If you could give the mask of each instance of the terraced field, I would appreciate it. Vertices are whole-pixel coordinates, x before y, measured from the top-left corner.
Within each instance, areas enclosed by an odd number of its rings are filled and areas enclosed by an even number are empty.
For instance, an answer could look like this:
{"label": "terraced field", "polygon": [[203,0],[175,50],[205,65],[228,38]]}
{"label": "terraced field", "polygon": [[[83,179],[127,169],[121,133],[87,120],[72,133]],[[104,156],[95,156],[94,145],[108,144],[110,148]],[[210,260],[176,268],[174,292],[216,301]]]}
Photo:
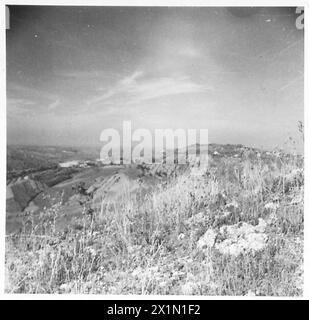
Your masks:
{"label": "terraced field", "polygon": [[[19,203],[22,195],[16,194],[16,201],[10,200],[14,197],[8,193],[7,214],[7,233],[19,231],[21,227],[21,222],[23,214],[30,212],[38,216],[43,211],[60,202],[62,205],[61,214],[62,219],[59,219],[59,225],[62,229],[67,226],[72,218],[81,217],[83,209],[79,203],[79,200],[73,188],[82,183],[88,194],[92,194],[92,205],[94,209],[98,209],[103,203],[119,201],[127,197],[127,195],[142,197],[153,189],[156,184],[174,177],[181,171],[180,167],[175,165],[153,164],[137,165],[115,165],[100,167],[92,167],[74,170],[67,179],[50,187],[35,180],[36,175],[30,175],[31,178],[19,178],[19,181],[28,181],[35,185],[38,184],[42,187],[36,192],[29,190],[28,194],[23,196],[25,199],[23,203]],[[10,181],[10,184],[14,186],[17,184],[17,178]],[[13,201],[17,205],[12,205]]]}

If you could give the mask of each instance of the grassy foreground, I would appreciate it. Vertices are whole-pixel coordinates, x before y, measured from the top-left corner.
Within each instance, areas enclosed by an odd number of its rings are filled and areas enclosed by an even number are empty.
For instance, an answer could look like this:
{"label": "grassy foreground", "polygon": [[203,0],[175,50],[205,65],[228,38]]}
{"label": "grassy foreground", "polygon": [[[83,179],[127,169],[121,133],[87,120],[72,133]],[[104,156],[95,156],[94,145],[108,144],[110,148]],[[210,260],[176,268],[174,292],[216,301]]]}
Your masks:
{"label": "grassy foreground", "polygon": [[125,194],[123,201],[102,203],[101,210],[93,212],[89,208],[91,200],[85,205],[83,218],[77,220],[64,231],[57,231],[56,226],[61,202],[41,214],[38,225],[31,223],[31,217],[25,217],[24,230],[20,233],[6,237],[6,293],[63,293],[189,295],[241,295],[296,296],[302,295],[303,277],[303,195],[304,181],[303,158],[294,156],[275,155],[267,158],[248,152],[242,160],[231,158],[210,159],[208,168],[190,168],[182,175],[168,183],[160,186],[142,201]]}

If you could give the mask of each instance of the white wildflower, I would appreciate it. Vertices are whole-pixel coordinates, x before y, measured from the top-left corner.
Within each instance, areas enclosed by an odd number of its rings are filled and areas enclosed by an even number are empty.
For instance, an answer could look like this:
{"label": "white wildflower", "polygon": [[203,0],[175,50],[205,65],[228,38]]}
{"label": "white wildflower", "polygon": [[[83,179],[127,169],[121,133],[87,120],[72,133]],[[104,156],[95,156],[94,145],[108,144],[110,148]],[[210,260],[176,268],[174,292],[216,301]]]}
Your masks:
{"label": "white wildflower", "polygon": [[231,215],[231,212],[227,211],[224,211],[223,213],[223,217],[227,217]]}
{"label": "white wildflower", "polygon": [[270,203],[265,204],[264,208],[266,209],[273,210],[277,210],[279,206],[279,204],[272,202],[268,202]]}
{"label": "white wildflower", "polygon": [[193,295],[197,290],[197,286],[194,282],[190,281],[188,282],[187,282],[183,285],[181,287],[181,293],[184,295]]}
{"label": "white wildflower", "polygon": [[238,208],[239,207],[238,203],[234,200],[233,201],[225,205],[227,206],[224,207],[229,208],[231,209],[232,208]]}
{"label": "white wildflower", "polygon": [[302,203],[303,203],[303,198],[301,194],[300,195],[296,195],[295,198],[294,196],[290,203],[292,205],[296,205]]}
{"label": "white wildflower", "polygon": [[246,295],[247,296],[256,296],[255,292],[254,292],[251,290],[250,289]]}
{"label": "white wildflower", "polygon": [[186,236],[182,233],[181,232],[178,236],[178,240],[183,240],[185,237]]}

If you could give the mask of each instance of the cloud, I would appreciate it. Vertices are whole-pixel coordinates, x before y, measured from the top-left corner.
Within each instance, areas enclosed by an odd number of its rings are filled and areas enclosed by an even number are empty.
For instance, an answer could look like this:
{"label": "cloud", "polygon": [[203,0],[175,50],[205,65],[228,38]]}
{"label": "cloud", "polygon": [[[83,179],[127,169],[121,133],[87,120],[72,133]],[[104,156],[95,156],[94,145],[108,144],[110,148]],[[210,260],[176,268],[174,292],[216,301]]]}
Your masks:
{"label": "cloud", "polygon": [[209,86],[203,85],[196,83],[186,76],[162,77],[152,77],[150,78],[145,76],[144,72],[140,71],[135,71],[134,73],[121,79],[112,87],[108,89],[102,94],[91,99],[86,103],[89,105],[95,104],[101,102],[106,102],[112,99],[121,97],[126,99],[126,104],[129,105],[140,103],[140,102],[172,95],[205,92],[205,91],[214,90],[214,88]]}
{"label": "cloud", "polygon": [[48,110],[53,110],[57,108],[60,104],[60,100],[58,99],[54,100],[56,101],[51,102],[48,106]]}
{"label": "cloud", "polygon": [[185,46],[183,47],[178,51],[180,55],[182,55],[189,58],[195,58],[200,56],[200,52],[195,48],[194,48],[191,46]]}
{"label": "cloud", "polygon": [[16,115],[23,115],[27,112],[29,108],[34,106],[36,103],[27,99],[19,98],[7,98],[7,112],[9,116]]}
{"label": "cloud", "polygon": [[57,95],[40,89],[29,87],[16,83],[9,83],[8,86],[8,95],[7,99],[8,103],[8,111],[10,112],[12,111],[16,113],[21,114],[24,112],[38,113],[42,112],[46,112],[46,110],[50,110],[54,109],[60,105],[60,101]]}
{"label": "cloud", "polygon": [[301,77],[296,77],[293,79],[289,81],[282,86],[278,89],[279,93],[281,91],[283,91],[292,86],[296,84],[298,81],[303,80],[303,76],[299,76]]}
{"label": "cloud", "polygon": [[114,77],[114,72],[112,75],[108,73],[104,70],[87,70],[65,69],[57,69],[53,70],[53,75],[56,77],[62,78],[70,80],[78,80],[82,79],[86,80],[97,79],[107,79],[111,77],[112,76]]}
{"label": "cloud", "polygon": [[149,80],[142,83],[136,84],[127,89],[131,97],[128,104],[133,104],[148,100],[159,98],[172,95],[193,93],[204,92],[209,90],[213,90],[213,87],[210,87],[195,83],[190,78],[186,77],[163,77]]}
{"label": "cloud", "polygon": [[124,86],[129,86],[134,84],[138,78],[140,78],[143,74],[143,72],[141,71],[135,71],[133,74],[124,78],[120,81],[120,84]]}

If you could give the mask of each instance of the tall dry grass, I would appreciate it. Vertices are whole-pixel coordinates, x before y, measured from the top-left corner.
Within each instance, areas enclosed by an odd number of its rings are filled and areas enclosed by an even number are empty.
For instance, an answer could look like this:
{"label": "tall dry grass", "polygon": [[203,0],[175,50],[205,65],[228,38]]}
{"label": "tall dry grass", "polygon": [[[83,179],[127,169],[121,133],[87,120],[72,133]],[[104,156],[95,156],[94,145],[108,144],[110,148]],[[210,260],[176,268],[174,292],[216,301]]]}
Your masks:
{"label": "tall dry grass", "polygon": [[[142,201],[128,191],[117,202],[103,201],[100,209],[88,215],[86,207],[81,218],[75,220],[67,230],[59,232],[56,227],[59,210],[59,204],[42,213],[38,223],[25,226],[22,232],[6,238],[6,291],[13,293],[88,293],[115,294],[188,294],[211,295],[272,295],[293,296],[302,294],[303,234],[303,198],[304,178],[302,157],[279,154],[264,157],[252,151],[244,154],[242,160],[230,158],[211,160],[208,168],[189,170],[167,184],[159,185],[155,191],[145,197]],[[200,249],[197,244],[207,230],[219,231],[222,226],[233,226],[243,222],[254,226],[258,224],[260,218],[267,222],[267,244],[264,249],[254,253],[245,253],[235,257],[220,253],[216,248]]]}

